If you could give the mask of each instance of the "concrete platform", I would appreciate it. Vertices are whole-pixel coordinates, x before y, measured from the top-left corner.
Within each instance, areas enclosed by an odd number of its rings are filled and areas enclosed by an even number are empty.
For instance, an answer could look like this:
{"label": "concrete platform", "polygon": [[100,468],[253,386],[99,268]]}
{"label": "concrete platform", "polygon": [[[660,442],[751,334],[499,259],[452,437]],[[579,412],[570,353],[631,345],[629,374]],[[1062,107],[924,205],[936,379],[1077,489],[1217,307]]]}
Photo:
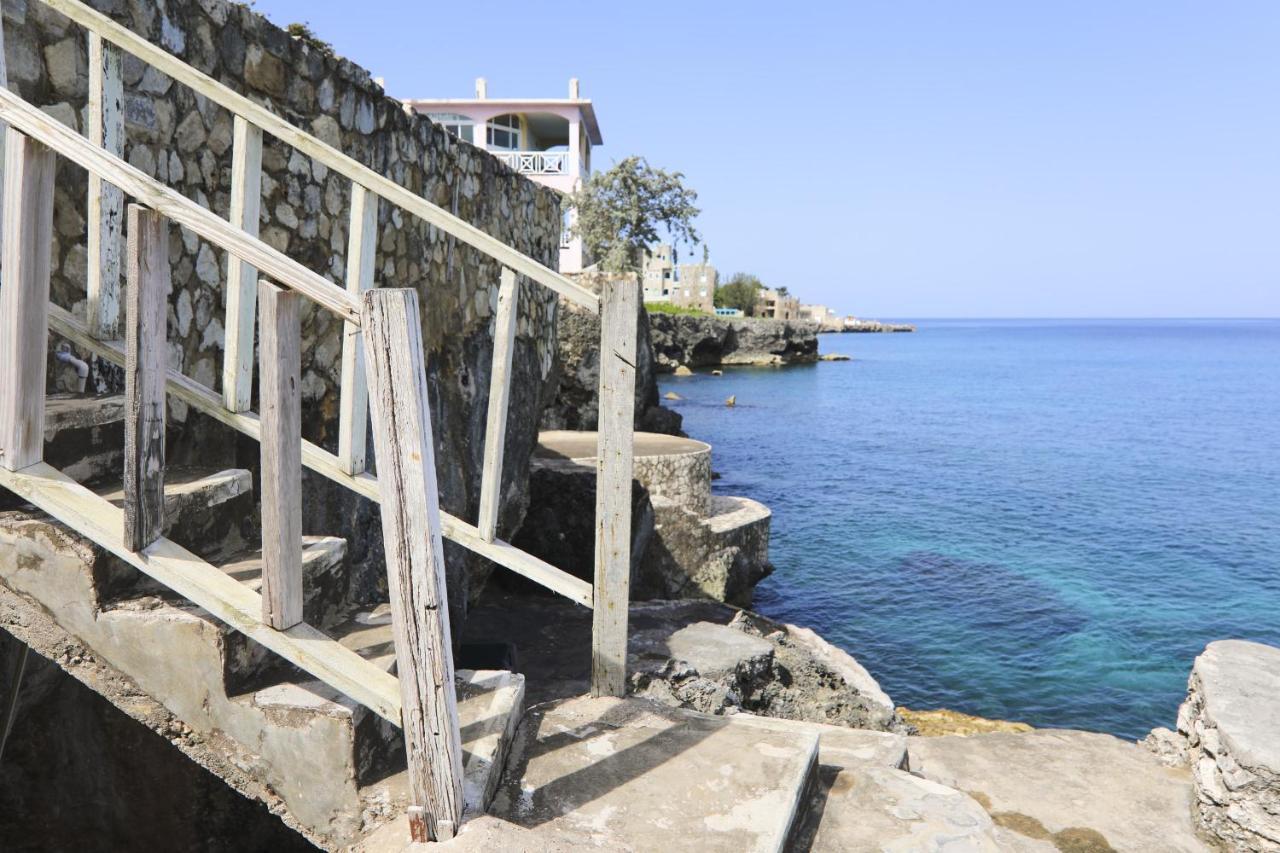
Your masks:
{"label": "concrete platform", "polygon": [[[648,491],[650,496],[666,499],[700,516],[708,515],[711,503],[711,446],[707,443],[687,438],[655,433],[635,432],[633,439],[634,476]],[[593,431],[541,431],[534,453],[534,459],[543,464],[556,461],[576,463],[594,468],[597,451],[598,434]]]}
{"label": "concrete platform", "polygon": [[489,814],[546,838],[582,838],[586,849],[656,851],[683,849],[737,853],[784,850],[816,767],[818,739],[813,733],[779,731],[732,717],[715,717],[667,708],[637,699],[579,698],[531,708],[517,736],[512,762]]}
{"label": "concrete platform", "polygon": [[1193,831],[1191,807],[1193,796],[1191,776],[1187,769],[1166,767],[1142,747],[1107,735],[1077,731],[1039,730],[1034,732],[911,738],[908,746],[912,770],[928,779],[968,793],[984,807],[998,825],[1030,841],[1055,844],[1062,849],[1162,853],[1199,853],[1210,849]]}

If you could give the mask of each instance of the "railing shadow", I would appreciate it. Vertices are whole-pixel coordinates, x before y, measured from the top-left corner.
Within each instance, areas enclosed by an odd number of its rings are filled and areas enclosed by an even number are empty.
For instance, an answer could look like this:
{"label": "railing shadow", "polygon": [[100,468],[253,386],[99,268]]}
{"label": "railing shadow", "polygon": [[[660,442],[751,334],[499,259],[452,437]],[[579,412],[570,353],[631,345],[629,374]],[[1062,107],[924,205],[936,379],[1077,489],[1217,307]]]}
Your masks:
{"label": "railing shadow", "polygon": [[[518,809],[502,818],[525,828],[535,828],[577,810],[665,764],[717,733],[728,721],[672,718],[661,715],[667,726],[646,739],[610,753],[587,765],[573,770],[539,787],[532,792],[533,809]],[[520,768],[521,774],[534,762],[556,752],[625,730],[642,717],[661,712],[622,704],[613,707],[593,721],[540,739],[530,744]]]}

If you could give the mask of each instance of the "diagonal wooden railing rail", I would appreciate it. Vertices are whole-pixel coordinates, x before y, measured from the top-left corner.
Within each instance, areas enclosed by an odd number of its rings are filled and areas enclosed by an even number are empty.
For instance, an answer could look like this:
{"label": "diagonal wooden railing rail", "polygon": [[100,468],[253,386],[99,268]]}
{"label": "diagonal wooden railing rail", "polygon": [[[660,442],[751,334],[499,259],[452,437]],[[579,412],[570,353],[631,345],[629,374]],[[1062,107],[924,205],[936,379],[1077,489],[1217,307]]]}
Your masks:
{"label": "diagonal wooden railing rail", "polygon": [[[608,283],[600,297],[299,129],[77,0],[43,0],[88,31],[90,65],[88,139],[81,136],[0,86],[0,121],[8,122],[4,178],[2,282],[0,289],[0,483],[311,674],[405,729],[415,838],[444,838],[453,834],[461,815],[459,742],[439,541],[442,536],[594,610],[592,692],[620,696],[625,688],[637,287]],[[496,538],[519,294],[520,275],[602,316],[595,583],[591,585]],[[478,516],[474,525],[439,510],[418,309],[413,291],[375,290],[373,259],[379,201],[394,205],[492,257],[502,264]],[[263,587],[261,597],[159,534],[163,510],[163,417],[167,393],[261,443],[263,468]],[[400,678],[391,677],[301,621],[301,467],[308,468],[381,504]],[[123,161],[122,49],[233,112],[232,207],[229,222]],[[126,368],[126,508],[123,513],[41,461],[46,327],[80,347]],[[341,287],[257,239],[264,131],[352,181],[346,285]],[[180,223],[230,255],[222,395],[165,365],[164,314],[169,274],[164,220]],[[345,322],[337,455],[300,438],[298,299],[306,297]],[[48,302],[54,155],[76,162],[89,172],[89,265],[87,322]],[[260,415],[251,411],[255,320],[260,344]],[[368,473],[364,443],[371,408],[378,453],[378,477]],[[131,198],[127,253],[120,248],[125,197]],[[118,287],[122,260],[128,272],[124,299]]]}

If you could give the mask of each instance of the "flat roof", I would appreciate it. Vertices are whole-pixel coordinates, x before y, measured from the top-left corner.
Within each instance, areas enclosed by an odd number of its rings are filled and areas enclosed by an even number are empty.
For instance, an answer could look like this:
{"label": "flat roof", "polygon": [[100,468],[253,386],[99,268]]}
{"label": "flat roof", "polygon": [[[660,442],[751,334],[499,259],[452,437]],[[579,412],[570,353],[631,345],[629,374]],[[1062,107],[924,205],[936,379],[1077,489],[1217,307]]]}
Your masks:
{"label": "flat roof", "polygon": [[417,110],[448,111],[452,107],[481,106],[492,106],[506,109],[514,112],[535,110],[539,107],[577,107],[583,116],[591,145],[602,145],[603,141],[591,99],[539,99],[473,98],[471,99],[404,99],[403,102]]}

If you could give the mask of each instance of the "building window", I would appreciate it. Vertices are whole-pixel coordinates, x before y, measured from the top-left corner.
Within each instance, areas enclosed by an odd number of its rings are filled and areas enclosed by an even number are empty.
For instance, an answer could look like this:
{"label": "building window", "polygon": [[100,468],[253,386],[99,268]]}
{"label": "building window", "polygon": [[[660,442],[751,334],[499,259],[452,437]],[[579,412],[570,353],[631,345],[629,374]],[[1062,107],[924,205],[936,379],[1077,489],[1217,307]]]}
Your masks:
{"label": "building window", "polygon": [[487,145],[503,150],[521,150],[521,141],[520,118],[515,113],[494,117],[487,124]]}
{"label": "building window", "polygon": [[474,142],[474,121],[469,117],[453,113],[429,113],[428,116],[431,120],[456,137],[467,142]]}

